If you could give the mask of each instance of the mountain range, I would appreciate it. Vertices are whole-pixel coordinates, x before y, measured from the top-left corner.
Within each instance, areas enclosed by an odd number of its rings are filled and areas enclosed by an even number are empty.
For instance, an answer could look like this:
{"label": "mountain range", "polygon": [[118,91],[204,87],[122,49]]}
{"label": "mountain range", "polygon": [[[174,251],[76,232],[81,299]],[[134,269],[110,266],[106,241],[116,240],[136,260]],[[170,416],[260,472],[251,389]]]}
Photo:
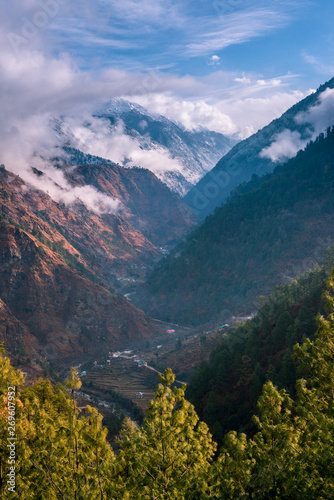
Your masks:
{"label": "mountain range", "polygon": [[[269,293],[275,285],[291,282],[295,277],[321,261],[324,252],[333,240],[334,192],[333,165],[334,133],[332,127],[321,133],[332,120],[331,108],[334,78],[255,135],[234,146],[182,201],[180,195],[209,169],[214,159],[227,151],[236,141],[207,131],[189,132],[163,117],[151,115],[139,106],[118,99],[107,104],[83,126],[91,132],[103,122],[106,142],[109,136],[124,137],[142,151],[159,151],[182,164],[182,178],[166,165],[161,165],[158,178],[150,169],[133,166],[129,156],[121,165],[85,149],[64,119],[54,123],[54,130],[62,139],[62,148],[52,160],[53,178],[62,178],[67,190],[56,202],[42,186],[48,171],[33,167],[34,187],[2,166],[0,170],[0,194],[1,242],[0,263],[1,291],[0,296],[2,313],[0,335],[17,361],[24,366],[31,363],[35,371],[49,360],[55,366],[81,359],[85,352],[92,358],[102,351],[152,337],[159,329],[151,317],[186,324],[201,325],[209,321],[216,324],[237,313],[253,314],[259,306],[258,296]],[[200,197],[210,193],[208,179],[216,179],[218,183],[230,175],[230,181],[200,209],[193,202],[194,193]],[[101,202],[96,210],[83,201],[93,193]],[[132,305],[121,293],[137,292]],[[198,226],[199,220],[214,209],[214,213]],[[71,192],[70,204],[65,195]]]}
{"label": "mountain range", "polygon": [[[0,171],[0,271],[1,287],[0,291],[1,311],[0,337],[17,361],[30,372],[36,373],[47,363],[60,367],[136,341],[150,337],[160,330],[153,321],[118,294],[126,284],[144,280],[155,261],[160,259],[165,249],[179,241],[194,224],[195,219],[188,207],[148,170],[137,168],[126,169],[109,163],[60,167],[73,191],[83,186],[94,188],[102,195],[119,200],[118,212],[93,213],[80,201],[68,206],[56,202],[44,191],[30,185],[1,166]],[[43,182],[44,173],[34,168],[35,177]]]}

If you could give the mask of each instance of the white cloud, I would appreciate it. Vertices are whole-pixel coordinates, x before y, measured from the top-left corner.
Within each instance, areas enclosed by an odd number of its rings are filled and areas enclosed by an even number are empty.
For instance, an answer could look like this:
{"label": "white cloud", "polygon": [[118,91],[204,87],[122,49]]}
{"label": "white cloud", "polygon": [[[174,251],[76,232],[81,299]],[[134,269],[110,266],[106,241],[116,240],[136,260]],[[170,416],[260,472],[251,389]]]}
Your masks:
{"label": "white cloud", "polygon": [[[217,70],[214,74],[194,80],[192,86],[178,91],[179,96],[174,92],[158,92],[151,94],[147,93],[141,96],[123,96],[142,105],[151,112],[163,115],[174,121],[181,124],[188,130],[192,130],[202,127],[228,135],[237,134],[242,140],[280,116],[290,107],[308,95],[312,90],[305,92],[288,90],[288,86],[296,75],[289,74],[263,80],[264,84],[259,85],[257,75],[245,74],[241,78],[232,73]],[[179,97],[182,92],[184,98]]]}
{"label": "white cloud", "polygon": [[[108,46],[123,48],[138,40],[136,24],[153,40],[152,26],[176,26],[184,32],[184,40],[191,40],[187,48],[193,55],[208,54],[210,62],[217,67],[221,57],[215,52],[226,43],[237,43],[261,34],[285,22],[285,17],[270,8],[243,11],[227,15],[221,28],[221,19],[204,19],[200,30],[186,23],[179,3],[172,0],[106,0],[74,2],[63,1],[58,13],[50,17],[48,26],[39,29],[16,51],[9,45],[8,32],[22,33],[22,16],[31,21],[41,9],[39,0],[22,0],[16,4],[8,2],[0,8],[0,14],[9,14],[3,17],[3,30],[0,36],[0,161],[30,182],[46,190],[57,200],[64,199],[69,203],[79,198],[95,210],[101,210],[101,204],[110,210],[118,209],[118,204],[101,198],[98,192],[79,189],[71,190],[61,172],[53,169],[47,159],[55,154],[59,141],[50,127],[50,119],[66,115],[66,123],[73,126],[73,133],[78,145],[86,152],[120,162],[129,159],[128,165],[139,165],[150,169],[158,175],[167,170],[184,173],[182,165],[163,148],[143,149],[136,139],[125,136],[120,124],[111,134],[105,122],[91,120],[90,127],[84,125],[97,103],[111,97],[125,96],[147,107],[149,111],[162,114],[191,130],[203,127],[229,135],[238,133],[240,137],[245,137],[278,116],[304,95],[280,91],[286,80],[284,76],[265,80],[257,75],[245,75],[241,78],[234,73],[216,71],[206,77],[179,76],[163,70],[171,68],[172,63],[161,60],[161,68],[144,72],[120,70],[114,67],[89,72],[80,69],[68,55],[51,56],[54,40],[63,33],[70,44],[80,38],[94,45],[101,45],[106,37]],[[101,14],[105,9],[113,16],[112,30]],[[31,164],[46,173],[41,177],[34,176],[30,170]],[[136,36],[132,38],[122,38],[128,30],[133,29]],[[127,20],[130,25],[117,24],[119,19]],[[43,161],[36,153],[43,155]]]}
{"label": "white cloud", "polygon": [[305,125],[309,125],[309,134],[307,138],[302,139],[301,134],[297,131],[285,130],[276,136],[270,146],[263,149],[260,154],[261,157],[269,158],[274,162],[278,162],[286,160],[295,156],[298,151],[304,148],[310,140],[314,140],[319,134],[324,132],[329,127],[333,126],[334,122],[334,89],[327,89],[320,94],[317,103],[306,111],[298,114],[295,118],[296,123]]}
{"label": "white cloud", "polygon": [[[237,134],[243,139],[276,117],[304,96],[300,93],[281,93],[280,88],[285,83],[285,76],[266,80],[266,85],[259,85],[252,75],[244,75],[242,81],[235,81],[237,75],[219,72],[204,78],[182,77],[153,70],[145,73],[120,71],[116,69],[106,69],[94,78],[92,74],[79,70],[68,56],[49,58],[37,51],[25,51],[19,53],[0,51],[0,104],[2,111],[0,118],[0,160],[10,169],[35,185],[47,190],[57,201],[64,197],[68,203],[72,196],[63,194],[70,188],[53,177],[56,173],[46,167],[46,159],[54,155],[59,142],[50,127],[50,119],[61,115],[66,116],[68,131],[71,125],[79,150],[121,163],[127,158],[129,166],[135,165],[147,168],[159,176],[167,170],[181,173],[190,181],[191,173],[185,172],[182,164],[170,156],[165,148],[143,149],[136,139],[126,136],[120,126],[111,133],[106,124],[92,119],[90,127],[83,126],[98,102],[110,97],[126,96],[142,105],[152,112],[164,115],[191,130],[203,127],[228,135]],[[40,163],[35,153],[41,153],[45,159],[42,166],[35,165],[48,174],[40,178],[31,174],[30,165]],[[81,200],[87,199],[87,206],[96,207],[100,202],[94,205],[86,191],[81,191]],[[218,82],[223,82],[222,96],[215,94]],[[254,98],[254,94],[265,92],[270,94],[264,98]],[[60,192],[56,186],[51,186],[52,182],[57,182],[61,187]],[[203,98],[197,97],[202,93],[209,94]],[[109,209],[117,206],[110,202]],[[79,195],[76,191],[73,200]]]}
{"label": "white cloud", "polygon": [[102,157],[121,164],[126,160],[127,167],[138,166],[152,170],[158,177],[162,177],[166,171],[179,172],[187,175],[181,163],[170,156],[168,150],[162,147],[157,147],[154,149],[143,149],[142,143],[136,138],[125,134],[123,121],[119,120],[116,126],[112,127],[107,119],[89,117],[90,120],[66,117],[63,127],[64,131],[67,132],[71,140],[72,145],[85,153]]}
{"label": "white cloud", "polygon": [[[67,181],[62,170],[53,167],[50,158],[59,153],[57,146],[57,140],[54,133],[50,127],[50,114],[21,118],[19,122],[11,121],[11,127],[0,140],[0,161],[5,164],[6,168],[19,176],[30,185],[46,192],[56,201],[70,205],[80,202],[84,204],[86,208],[96,213],[116,213],[123,209],[120,201],[105,195],[92,186],[74,187]],[[33,173],[32,166],[45,174],[38,177]]]}
{"label": "white cloud", "polygon": [[269,94],[268,97],[247,97],[240,99],[236,98],[222,103],[218,103],[218,109],[223,109],[237,127],[239,138],[245,139],[268,124],[274,119],[280,117],[285,111],[305,97],[310,92],[304,93],[296,91],[290,93],[278,91],[277,93]]}
{"label": "white cloud", "polygon": [[[24,53],[19,57],[13,53],[9,54],[0,50],[0,104],[2,111],[0,118],[0,161],[11,171],[20,176],[27,182],[33,186],[48,192],[55,201],[61,201],[70,204],[80,201],[85,204],[87,208],[96,212],[117,212],[121,207],[120,202],[104,195],[91,186],[73,188],[66,180],[62,171],[53,167],[49,159],[58,153],[57,147],[60,143],[50,125],[50,121],[54,114],[71,109],[75,111],[80,100],[78,93],[79,84],[89,83],[87,76],[79,73],[66,58],[46,60],[43,55],[37,52]],[[43,176],[35,176],[31,167],[35,167],[43,172]]]}
{"label": "white cloud", "polygon": [[[1,50],[6,44],[0,35],[0,104],[1,109],[0,122],[0,162],[5,164],[7,168],[37,188],[44,189],[57,201],[63,201],[69,204],[79,199],[90,209],[96,211],[106,210],[115,212],[121,208],[120,202],[104,196],[92,187],[78,188],[73,189],[66,181],[62,172],[54,168],[48,160],[59,153],[57,148],[61,143],[51,126],[51,120],[61,116],[67,116],[68,122],[72,121],[78,144],[82,143],[84,151],[110,158],[114,161],[122,161],[124,157],[131,158],[129,165],[137,165],[148,168],[158,175],[163,170],[182,171],[182,166],[162,148],[154,151],[142,150],[138,144],[119,130],[113,135],[107,134],[103,124],[92,121],[91,129],[81,125],[91,114],[99,102],[111,96],[117,97],[126,92],[131,96],[155,92],[157,88],[164,90],[188,88],[195,80],[189,77],[179,78],[173,74],[164,78],[156,71],[141,73],[107,69],[95,76],[76,67],[67,55],[56,58],[47,57],[39,51],[26,49],[19,52]],[[45,173],[38,178],[31,170],[32,165]]]}
{"label": "white cloud", "polygon": [[212,55],[209,59],[208,65],[214,66],[218,66],[220,63],[220,57],[216,55]]}
{"label": "white cloud", "polygon": [[148,109],[153,113],[162,115],[182,125],[189,130],[194,130],[201,127],[205,127],[209,129],[223,134],[230,135],[237,132],[237,128],[229,116],[221,111],[215,106],[209,104],[202,100],[195,101],[186,100],[182,100],[174,96],[166,94],[155,94],[154,96],[146,95],[139,97],[134,97],[135,101]]}
{"label": "white cloud", "polygon": [[287,15],[277,10],[262,8],[258,9],[251,9],[239,11],[224,16],[223,22],[219,17],[214,27],[212,23],[203,30],[203,28],[195,38],[197,40],[191,43],[186,46],[185,53],[190,56],[197,56],[206,55],[215,51],[222,50],[228,46],[243,43],[251,39],[262,35],[287,23],[288,19]]}
{"label": "white cloud", "polygon": [[299,132],[287,129],[282,132],[276,135],[271,145],[263,149],[260,154],[260,157],[267,158],[274,162],[281,162],[285,160],[289,159],[295,156],[299,150],[305,146],[305,141],[302,140]]}
{"label": "white cloud", "polygon": [[309,109],[308,111],[300,113],[296,116],[296,122],[300,124],[310,124],[313,129],[312,140],[316,137],[322,132],[334,124],[334,89],[329,88],[320,94],[317,104]]}
{"label": "white cloud", "polygon": [[120,201],[97,191],[93,186],[87,185],[80,187],[72,187],[68,188],[65,192],[61,194],[60,199],[63,203],[70,205],[78,201],[82,202],[88,209],[96,213],[112,213],[116,214],[121,211],[123,207]]}
{"label": "white cloud", "polygon": [[[133,97],[133,100],[149,110],[150,112],[163,115],[180,124],[190,131],[203,127],[227,135],[239,134],[240,139],[246,138],[279,116],[290,107],[308,94],[297,91],[289,93],[279,91],[273,94],[269,93],[268,97],[248,97],[247,89],[242,97],[243,92],[238,86],[220,100],[218,96],[210,95],[206,98],[197,100],[181,99],[169,93]],[[257,86],[249,85],[249,93],[258,94]],[[247,85],[243,82],[240,82],[243,88]]]}
{"label": "white cloud", "polygon": [[259,79],[257,82],[259,85],[264,87],[265,86],[276,87],[281,85],[282,83],[283,82],[279,79],[268,79],[270,80]]}
{"label": "white cloud", "polygon": [[236,77],[234,80],[235,82],[245,84],[250,84],[251,82],[252,81],[248,78],[244,76],[242,77]]}

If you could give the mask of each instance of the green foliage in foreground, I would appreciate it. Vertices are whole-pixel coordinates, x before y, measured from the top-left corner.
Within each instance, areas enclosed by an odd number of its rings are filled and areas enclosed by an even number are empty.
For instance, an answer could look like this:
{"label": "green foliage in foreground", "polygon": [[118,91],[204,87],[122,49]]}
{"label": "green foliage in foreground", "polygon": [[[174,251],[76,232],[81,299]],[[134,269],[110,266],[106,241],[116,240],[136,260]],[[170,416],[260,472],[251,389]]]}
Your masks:
{"label": "green foliage in foreground", "polygon": [[[0,485],[2,498],[39,499],[193,499],[270,499],[328,499],[334,496],[334,277],[328,281],[326,300],[331,311],[327,318],[319,315],[316,339],[313,343],[307,339],[294,347],[294,356],[300,359],[306,377],[297,381],[294,400],[284,389],[279,391],[270,381],[265,384],[258,403],[260,417],[254,417],[258,431],[250,440],[245,434],[232,431],[226,435],[219,456],[214,460],[216,447],[206,425],[198,421],[194,408],[184,397],[184,388],[171,387],[175,377],[169,368],[162,377],[141,429],[129,420],[125,422],[119,437],[120,451],[116,456],[106,438],[106,431],[102,425],[102,416],[93,408],[88,406],[81,412],[77,406],[74,394],[81,384],[74,368],[64,386],[60,385],[53,387],[48,380],[41,380],[32,387],[22,389],[23,379],[21,372],[13,368],[2,351],[0,358],[0,442],[1,454]],[[15,385],[17,389],[16,400],[16,492],[8,492],[7,475],[9,470],[7,442],[8,434],[8,388]]]}

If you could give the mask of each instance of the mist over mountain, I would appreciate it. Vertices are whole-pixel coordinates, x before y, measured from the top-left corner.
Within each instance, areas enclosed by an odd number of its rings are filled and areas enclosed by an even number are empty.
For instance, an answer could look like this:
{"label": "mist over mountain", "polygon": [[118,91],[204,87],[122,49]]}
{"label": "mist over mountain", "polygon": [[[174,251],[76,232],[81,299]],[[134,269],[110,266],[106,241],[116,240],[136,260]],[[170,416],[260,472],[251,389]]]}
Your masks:
{"label": "mist over mountain", "polygon": [[[160,115],[152,114],[139,105],[122,99],[112,99],[98,109],[93,117],[88,117],[81,123],[69,118],[64,118],[64,122],[58,122],[58,127],[62,135],[67,139],[68,145],[73,147],[88,155],[86,159],[80,158],[81,163],[94,162],[93,156],[98,156],[116,163],[129,167],[135,166],[149,169],[173,191],[179,194],[183,195],[207,172],[213,167],[221,156],[226,153],[237,141],[236,137],[228,136],[202,128],[198,130],[189,131],[182,126]],[[72,155],[67,161],[74,164],[78,159]]]}
{"label": "mist over mountain", "polygon": [[216,207],[221,205],[229,196],[235,187],[250,180],[254,174],[261,176],[274,170],[276,166],[295,156],[299,150],[303,149],[310,140],[314,140],[320,133],[333,124],[334,102],[334,78],[320,86],[318,90],[293,106],[280,117],[245,140],[237,144],[224,156],[220,160],[215,167],[200,180],[187,194],[184,199],[189,206],[202,218],[213,212]]}

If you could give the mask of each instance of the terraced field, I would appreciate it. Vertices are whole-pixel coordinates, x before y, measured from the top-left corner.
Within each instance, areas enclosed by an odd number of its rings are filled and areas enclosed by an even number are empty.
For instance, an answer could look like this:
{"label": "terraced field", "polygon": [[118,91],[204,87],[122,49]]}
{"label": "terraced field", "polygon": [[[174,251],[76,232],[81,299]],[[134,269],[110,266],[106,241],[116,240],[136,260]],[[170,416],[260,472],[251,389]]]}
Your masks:
{"label": "terraced field", "polygon": [[93,385],[89,392],[93,393],[98,391],[99,395],[105,390],[111,389],[119,393],[123,396],[131,400],[136,404],[144,411],[147,409],[149,403],[154,397],[154,390],[155,386],[158,382],[158,376],[153,373],[149,373],[145,367],[139,368],[134,365],[134,363],[124,362],[124,360],[117,359],[112,361],[111,365],[106,367],[102,370],[94,370],[88,373],[85,378],[85,384],[91,385],[91,381]]}
{"label": "terraced field", "polygon": [[[114,353],[118,356],[105,358],[101,365],[96,365],[87,370],[87,375],[83,377],[84,387],[85,392],[98,399],[116,399],[107,391],[112,390],[133,403],[145,413],[149,403],[154,397],[155,389],[159,381],[158,376],[152,367],[163,373],[166,368],[171,367],[176,376],[176,381],[185,381],[189,380],[194,367],[203,360],[208,360],[212,349],[219,343],[223,334],[222,330],[196,334],[189,337],[185,335],[179,340],[174,337],[171,342],[156,347],[152,346],[137,352],[135,356],[132,351],[125,351],[121,353]],[[145,360],[148,366],[137,366],[138,360]],[[124,402],[119,405],[124,406]]]}

